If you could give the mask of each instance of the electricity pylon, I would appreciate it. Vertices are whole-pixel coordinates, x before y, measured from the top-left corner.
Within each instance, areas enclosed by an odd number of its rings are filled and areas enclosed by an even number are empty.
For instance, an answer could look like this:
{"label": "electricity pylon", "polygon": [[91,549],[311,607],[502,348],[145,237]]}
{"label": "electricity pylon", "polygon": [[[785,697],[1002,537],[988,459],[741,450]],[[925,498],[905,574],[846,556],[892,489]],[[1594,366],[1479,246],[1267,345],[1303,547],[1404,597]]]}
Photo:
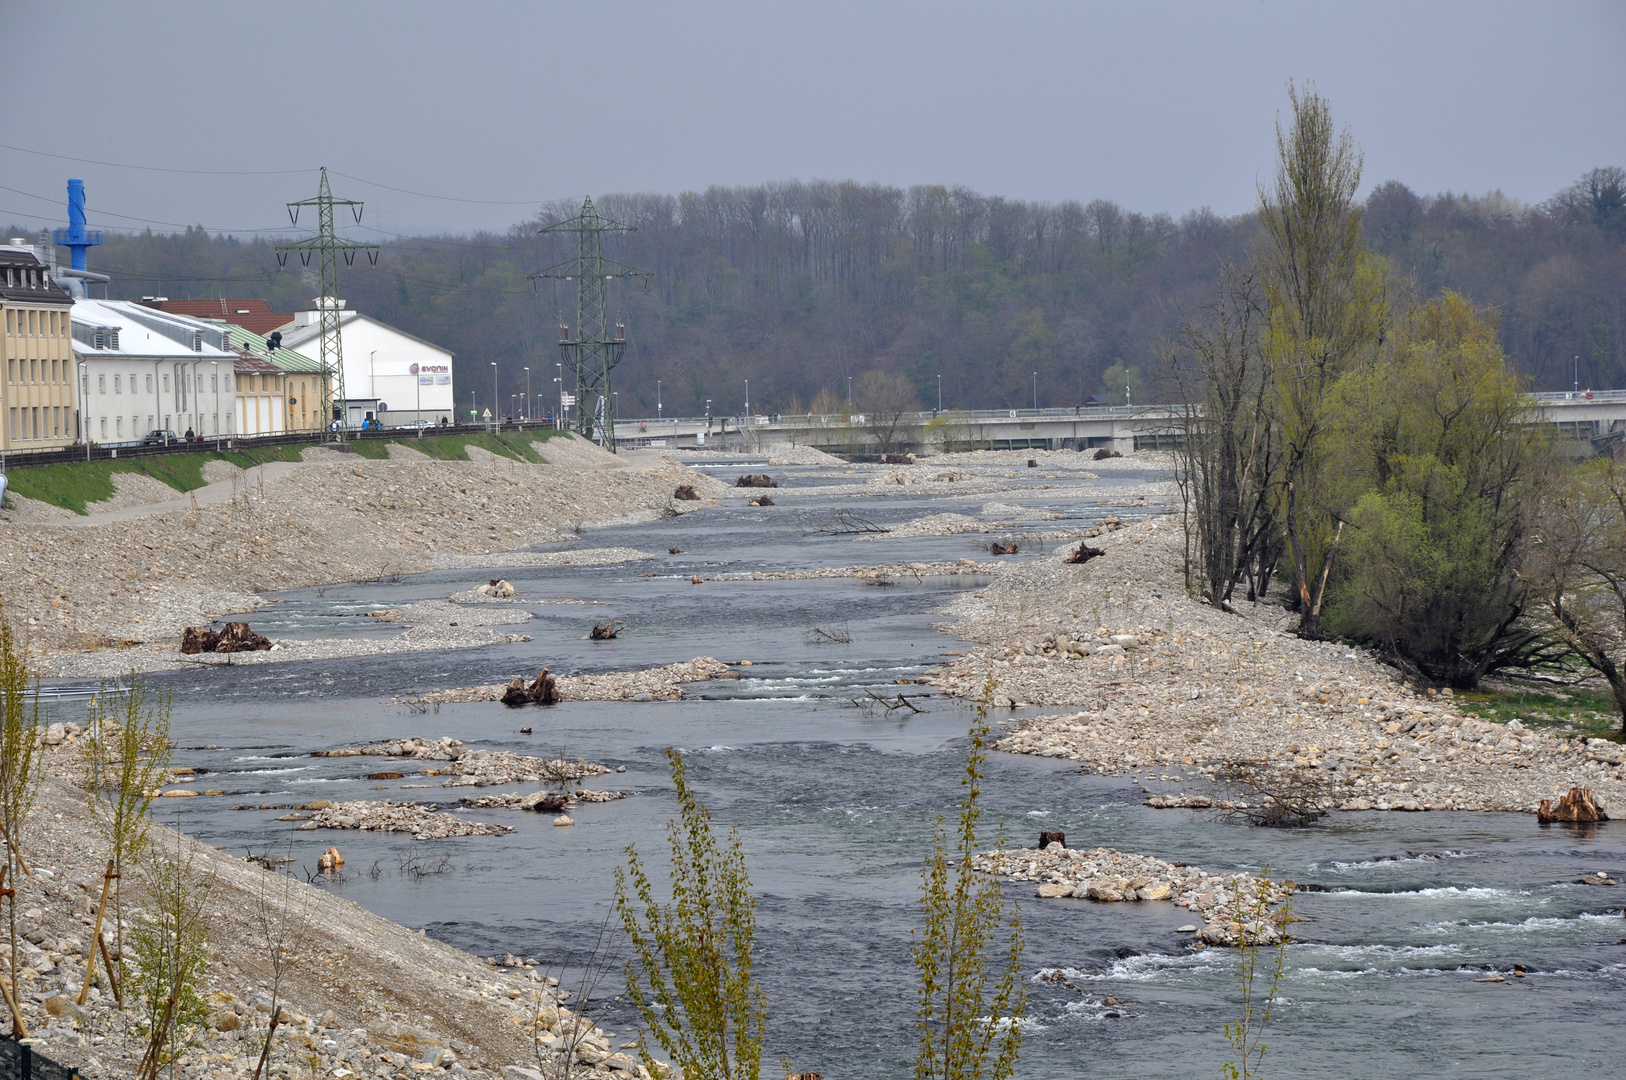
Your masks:
{"label": "electricity pylon", "polygon": [[611,412],[611,373],[625,350],[625,324],[617,324],[611,337],[606,312],[606,282],[616,278],[651,277],[650,272],[603,258],[601,237],[604,232],[632,232],[634,227],[599,216],[588,196],[578,216],[540,229],[539,234],[575,232],[578,238],[578,256],[529,276],[533,279],[544,278],[577,282],[577,300],[574,330],[561,322],[559,342],[563,361],[575,374],[577,399],[576,431],[588,439],[594,438],[596,422],[599,442],[608,450],[615,451],[614,421]]}
{"label": "electricity pylon", "polygon": [[335,429],[339,440],[343,442],[347,433],[347,416],[339,414],[346,406],[341,337],[337,263],[340,255],[350,267],[358,250],[366,252],[370,263],[376,265],[379,246],[342,240],[335,235],[334,206],[350,206],[356,223],[360,224],[363,203],[355,200],[337,200],[332,195],[325,166],[320,174],[319,192],[315,197],[287,204],[292,224],[297,226],[299,209],[308,206],[317,207],[318,221],[316,234],[301,241],[276,247],[279,266],[285,266],[288,252],[297,252],[303,266],[309,267],[313,253],[319,260],[320,294],[317,299],[319,319],[319,361],[323,368],[321,415],[326,423],[338,421]]}

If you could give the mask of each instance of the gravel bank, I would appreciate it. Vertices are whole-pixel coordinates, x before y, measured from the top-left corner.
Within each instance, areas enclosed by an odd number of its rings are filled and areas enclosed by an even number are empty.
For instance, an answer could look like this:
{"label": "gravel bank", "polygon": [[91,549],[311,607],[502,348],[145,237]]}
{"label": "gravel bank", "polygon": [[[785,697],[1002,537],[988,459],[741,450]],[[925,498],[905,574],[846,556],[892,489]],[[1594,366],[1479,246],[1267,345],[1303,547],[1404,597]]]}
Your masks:
{"label": "gravel bank", "polygon": [[[49,661],[64,654],[112,652],[116,658],[89,665],[85,675],[149,664],[132,651],[174,652],[184,627],[257,610],[260,593],[415,573],[444,566],[515,566],[523,555],[535,565],[583,565],[584,552],[518,553],[529,545],[567,542],[579,526],[682,511],[702,504],[672,502],[677,484],[692,484],[706,498],[722,497],[731,489],[661,457],[619,461],[578,440],[541,444],[543,454],[572,463],[536,465],[487,456],[486,461],[370,460],[317,447],[306,452],[307,463],[265,473],[223,502],[89,524],[0,520],[0,590],[9,616],[26,629],[35,659]],[[611,552],[597,557],[622,561],[642,553]]]}
{"label": "gravel bank", "polygon": [[[718,678],[737,678],[728,665],[709,657],[701,657],[688,662],[624,672],[556,677],[556,687],[562,701],[632,701],[677,700],[685,696],[683,685]],[[491,684],[433,691],[416,697],[395,699],[399,703],[417,705],[436,705],[465,702],[497,701],[502,697],[507,684]]]}
{"label": "gravel bank", "polygon": [[[433,1075],[513,1080],[538,1066],[530,1032],[540,1029],[543,1043],[554,1043],[576,1020],[531,958],[507,957],[493,964],[376,916],[322,889],[189,840],[162,826],[153,827],[154,842],[190,853],[198,872],[214,882],[205,911],[212,953],[208,983],[209,1024],[177,1072],[190,1080],[243,1080],[252,1074],[269,1021],[270,951],[257,917],[262,896],[275,905],[284,894],[300,925],[281,990],[285,1012],[271,1051],[269,1074],[277,1077],[354,1076],[392,1080]],[[22,837],[35,875],[17,882],[21,1006],[39,1050],[93,1080],[132,1076],[143,1045],[131,1027],[135,1012],[117,1010],[111,995],[93,986],[84,1007],[76,1006],[106,856],[85,808],[85,793],[71,782],[76,770],[71,744],[49,751],[50,772]],[[615,1053],[616,1035],[595,1028],[580,1054],[582,1076],[646,1078],[629,1054]],[[295,833],[293,870],[314,866],[331,838]],[[126,881],[125,932],[128,943],[143,896],[135,874]],[[117,940],[111,918],[103,931],[110,948]]]}
{"label": "gravel bank", "polygon": [[[1237,904],[1240,899],[1242,912],[1251,913],[1261,894],[1262,880],[1248,874],[1214,875],[1196,867],[1106,848],[1071,849],[1054,842],[1043,849],[998,849],[975,856],[974,869],[1011,880],[1040,882],[1035,894],[1042,899],[1076,898],[1105,903],[1149,901],[1166,901],[1197,916],[1203,925],[1189,928],[1199,945],[1235,945],[1237,941]],[[1296,889],[1293,881],[1272,881],[1265,899],[1270,908],[1278,907]],[[1273,942],[1281,932],[1276,925],[1248,925],[1260,942]]]}
{"label": "gravel bank", "polygon": [[[1464,716],[1447,697],[1415,693],[1366,652],[1293,636],[1290,614],[1276,604],[1241,605],[1239,617],[1190,600],[1183,592],[1178,522],[1168,518],[1137,523],[1090,541],[1107,553],[1082,565],[1064,564],[1062,554],[1008,565],[992,585],[952,601],[950,631],[982,645],[937,676],[938,685],[959,696],[976,697],[992,679],[998,702],[1067,707],[1066,711],[1025,720],[997,745],[1003,750],[1075,760],[1102,774],[1168,777],[1170,785],[1196,779],[1206,791],[1226,762],[1252,761],[1319,770],[1341,809],[1534,811],[1541,798],[1556,799],[1573,786],[1592,787],[1607,806],[1626,807],[1626,767],[1618,744],[1567,738]],[[1180,805],[1183,789],[1170,789],[1163,805]]]}

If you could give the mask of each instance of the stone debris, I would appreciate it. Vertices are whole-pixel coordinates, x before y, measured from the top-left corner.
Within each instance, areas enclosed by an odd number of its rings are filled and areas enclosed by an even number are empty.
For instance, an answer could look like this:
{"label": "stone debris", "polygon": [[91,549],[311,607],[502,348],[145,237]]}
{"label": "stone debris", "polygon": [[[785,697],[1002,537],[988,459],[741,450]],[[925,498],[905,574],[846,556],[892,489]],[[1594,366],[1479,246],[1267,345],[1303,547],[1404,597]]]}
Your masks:
{"label": "stone debris", "polygon": [[[609,701],[678,700],[684,696],[683,685],[731,675],[726,664],[709,657],[701,657],[691,661],[641,670],[590,675],[552,677],[560,701]],[[511,683],[476,686],[433,691],[415,697],[396,699],[404,703],[432,705],[502,700]]]}
{"label": "stone debris", "polygon": [[[951,694],[976,699],[991,679],[997,705],[1061,706],[1065,709],[1023,720],[997,745],[1000,750],[1073,760],[1100,774],[1147,776],[1173,769],[1210,790],[1227,764],[1240,762],[1330,772],[1341,810],[1486,810],[1531,812],[1575,787],[1591,788],[1601,807],[1626,797],[1626,749],[1614,742],[1560,737],[1528,728],[1518,719],[1502,725],[1463,714],[1449,694],[1417,693],[1368,653],[1332,642],[1303,640],[1289,631],[1292,615],[1277,604],[1236,602],[1236,615],[1190,600],[1183,591],[1181,529],[1176,521],[1149,519],[1101,534],[1096,543],[1107,555],[1069,566],[1063,552],[1008,565],[989,586],[951,601],[951,632],[980,644],[931,678]],[[1157,792],[1163,806],[1197,805],[1214,791]]]}
{"label": "stone debris", "polygon": [[416,802],[364,801],[336,803],[316,812],[300,829],[322,828],[411,834],[416,840],[430,840],[479,835],[503,835],[515,831],[509,826],[467,820],[452,814],[441,813],[436,805]]}
{"label": "stone debris", "polygon": [[557,782],[607,774],[612,771],[606,766],[581,760],[544,759],[505,751],[469,750],[461,741],[447,737],[434,740],[415,736],[357,747],[315,751],[313,757],[384,756],[445,763],[443,767],[426,771],[426,775],[446,775],[441,786],[493,786],[511,783]]}
{"label": "stone debris", "polygon": [[460,797],[459,802],[462,806],[473,808],[497,808],[517,810],[555,811],[581,803],[604,803],[627,798],[630,793],[622,791],[578,789],[571,793],[548,791],[524,793],[519,792],[490,795]]}
{"label": "stone debris", "polygon": [[[1197,933],[1198,942],[1210,945],[1236,945],[1238,932],[1232,918],[1240,898],[1243,910],[1252,912],[1260,895],[1261,879],[1248,874],[1212,875],[1200,868],[1106,848],[1070,849],[1053,842],[1042,849],[998,849],[976,855],[973,864],[977,870],[1013,880],[1040,882],[1035,894],[1041,898],[1079,898],[1105,903],[1166,900],[1201,917],[1205,924]],[[1266,906],[1275,910],[1296,890],[1294,881],[1271,881]],[[1276,924],[1248,925],[1247,929],[1262,943],[1270,944],[1284,934]]]}

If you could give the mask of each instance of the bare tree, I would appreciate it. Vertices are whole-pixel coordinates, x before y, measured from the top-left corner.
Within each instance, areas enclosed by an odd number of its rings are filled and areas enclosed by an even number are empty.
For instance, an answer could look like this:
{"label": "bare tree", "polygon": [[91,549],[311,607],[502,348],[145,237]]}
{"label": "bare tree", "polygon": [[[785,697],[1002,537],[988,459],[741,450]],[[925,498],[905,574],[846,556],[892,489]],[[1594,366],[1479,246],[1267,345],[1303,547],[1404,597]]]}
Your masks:
{"label": "bare tree", "polygon": [[869,371],[859,376],[854,383],[854,403],[864,418],[865,428],[876,447],[876,452],[884,456],[895,452],[903,441],[904,416],[920,409],[916,388],[904,377],[893,372]]}
{"label": "bare tree", "polygon": [[1540,620],[1546,633],[1567,647],[1573,657],[1607,682],[1622,716],[1622,731],[1626,734],[1626,465],[1609,458],[1583,464],[1545,494],[1537,520],[1538,537],[1526,562],[1526,571],[1540,598]]}
{"label": "bare tree", "polygon": [[[579,1058],[580,1049],[594,1028],[594,1023],[586,1014],[603,981],[612,970],[619,966],[619,951],[610,939],[609,928],[612,912],[607,912],[598,929],[592,945],[581,962],[580,975],[573,993],[563,993],[563,977],[568,969],[568,960],[558,966],[559,977],[544,976],[544,983],[558,983],[561,990],[549,1004],[545,991],[536,991],[533,1030],[533,1048],[539,1071],[548,1080],[574,1080],[591,1072],[593,1067]],[[562,1003],[567,998],[574,1004],[574,1009],[565,1009]],[[557,1032],[550,1041],[543,1038],[544,1032],[551,1034]]]}
{"label": "bare tree", "polygon": [[1279,432],[1274,410],[1274,378],[1263,336],[1266,330],[1262,295],[1254,269],[1228,266],[1222,270],[1219,292],[1196,319],[1186,319],[1175,337],[1167,366],[1178,393],[1180,446],[1176,455],[1177,480],[1184,496],[1187,588],[1198,590],[1206,602],[1229,611],[1235,585],[1246,579],[1248,600],[1263,596],[1280,553],[1279,524],[1273,512],[1281,464]]}

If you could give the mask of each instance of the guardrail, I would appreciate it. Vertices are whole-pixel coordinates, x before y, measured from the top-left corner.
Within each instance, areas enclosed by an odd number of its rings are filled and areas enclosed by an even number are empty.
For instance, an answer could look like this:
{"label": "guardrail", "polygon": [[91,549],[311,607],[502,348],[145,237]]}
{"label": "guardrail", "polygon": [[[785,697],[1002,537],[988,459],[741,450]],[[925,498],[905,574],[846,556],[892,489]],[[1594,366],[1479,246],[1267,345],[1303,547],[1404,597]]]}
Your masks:
{"label": "guardrail", "polygon": [[1605,403],[1626,403],[1626,390],[1590,390],[1577,392],[1541,392],[1530,395],[1541,405],[1581,405]]}

